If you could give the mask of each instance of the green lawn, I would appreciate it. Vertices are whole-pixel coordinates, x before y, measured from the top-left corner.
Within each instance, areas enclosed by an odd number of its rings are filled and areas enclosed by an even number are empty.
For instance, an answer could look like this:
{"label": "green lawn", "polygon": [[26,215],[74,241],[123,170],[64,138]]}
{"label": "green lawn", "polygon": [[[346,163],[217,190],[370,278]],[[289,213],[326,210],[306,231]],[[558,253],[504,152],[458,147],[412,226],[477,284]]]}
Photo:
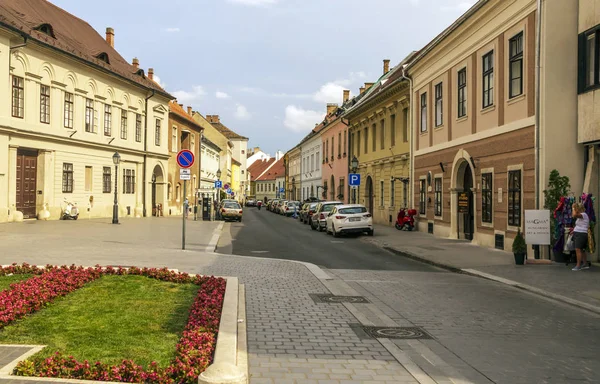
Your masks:
{"label": "green lawn", "polygon": [[0,330],[0,343],[27,344],[38,344],[49,345],[38,355],[46,357],[58,351],[67,356],[71,355],[80,361],[87,360],[93,363],[99,361],[109,364],[118,364],[123,359],[131,359],[144,366],[155,360],[162,368],[168,366],[175,354],[175,348],[188,318],[189,310],[198,292],[198,286],[191,284],[181,284],[164,282],[140,276],[105,276],[72,293],[39,312]]}
{"label": "green lawn", "polygon": [[27,274],[16,274],[18,275],[6,276],[0,276],[0,292],[9,288],[10,284],[16,283],[20,281],[26,280],[32,276],[33,275]]}

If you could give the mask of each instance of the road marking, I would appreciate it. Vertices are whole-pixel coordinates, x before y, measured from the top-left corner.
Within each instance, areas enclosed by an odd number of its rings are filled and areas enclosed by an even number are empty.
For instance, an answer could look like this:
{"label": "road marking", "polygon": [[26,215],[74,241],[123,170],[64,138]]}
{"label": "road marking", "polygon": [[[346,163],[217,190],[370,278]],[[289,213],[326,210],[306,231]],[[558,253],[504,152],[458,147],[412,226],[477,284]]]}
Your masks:
{"label": "road marking", "polygon": [[214,253],[215,251],[225,223],[221,221],[213,232],[213,235],[208,245],[205,250],[205,252],[210,253]]}
{"label": "road marking", "polygon": [[251,251],[251,253],[261,254],[268,253],[270,252],[268,251]]}
{"label": "road marking", "polygon": [[331,241],[331,243],[336,244],[342,244],[346,242],[342,241]]}

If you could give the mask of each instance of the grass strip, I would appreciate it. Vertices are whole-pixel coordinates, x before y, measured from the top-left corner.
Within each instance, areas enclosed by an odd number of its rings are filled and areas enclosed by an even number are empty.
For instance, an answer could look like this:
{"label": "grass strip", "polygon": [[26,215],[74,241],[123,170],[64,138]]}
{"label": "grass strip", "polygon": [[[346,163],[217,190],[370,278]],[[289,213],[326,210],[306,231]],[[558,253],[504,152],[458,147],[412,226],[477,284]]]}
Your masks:
{"label": "grass strip", "polygon": [[0,292],[9,289],[11,284],[15,283],[29,279],[32,275],[30,274],[15,274],[17,275],[5,276],[0,276]]}
{"label": "grass strip", "polygon": [[190,306],[193,302],[199,287],[193,284],[183,284],[159,281],[142,276],[105,276],[58,300],[46,309],[6,327],[0,333],[0,343],[17,344],[43,344],[49,346],[38,354],[42,357],[48,357],[57,351],[63,354],[72,356],[80,361],[87,360],[91,362],[99,361],[109,364],[119,364],[124,359],[130,359],[143,366],[155,360],[160,367],[167,367],[175,355],[175,348],[187,321]]}

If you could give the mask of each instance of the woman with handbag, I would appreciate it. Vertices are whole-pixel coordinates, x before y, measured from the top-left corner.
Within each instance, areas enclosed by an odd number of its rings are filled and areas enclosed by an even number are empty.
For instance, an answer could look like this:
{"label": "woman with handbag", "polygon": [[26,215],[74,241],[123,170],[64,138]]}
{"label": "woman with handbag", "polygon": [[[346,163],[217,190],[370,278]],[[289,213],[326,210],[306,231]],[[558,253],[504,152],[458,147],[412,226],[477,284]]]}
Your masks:
{"label": "woman with handbag", "polygon": [[574,203],[572,213],[574,219],[576,219],[572,240],[576,250],[577,264],[572,270],[575,271],[579,271],[583,269],[589,269],[587,258],[586,248],[588,247],[588,240],[589,218],[582,203]]}

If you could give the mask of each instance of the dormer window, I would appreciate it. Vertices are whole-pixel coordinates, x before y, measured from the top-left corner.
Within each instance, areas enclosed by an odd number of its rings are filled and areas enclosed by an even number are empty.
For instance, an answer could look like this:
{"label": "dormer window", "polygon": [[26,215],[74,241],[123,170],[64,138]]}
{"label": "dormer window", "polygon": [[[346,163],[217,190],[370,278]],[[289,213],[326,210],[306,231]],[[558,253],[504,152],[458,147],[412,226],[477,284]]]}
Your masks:
{"label": "dormer window", "polygon": [[143,69],[138,69],[136,73],[136,74],[140,76],[145,77],[145,74]]}
{"label": "dormer window", "polygon": [[105,62],[105,63],[110,64],[109,58],[107,53],[103,52],[99,54],[95,57],[98,59]]}
{"label": "dormer window", "polygon": [[56,38],[54,34],[53,28],[50,24],[46,23],[44,23],[35,28],[35,30],[39,31],[53,38]]}

